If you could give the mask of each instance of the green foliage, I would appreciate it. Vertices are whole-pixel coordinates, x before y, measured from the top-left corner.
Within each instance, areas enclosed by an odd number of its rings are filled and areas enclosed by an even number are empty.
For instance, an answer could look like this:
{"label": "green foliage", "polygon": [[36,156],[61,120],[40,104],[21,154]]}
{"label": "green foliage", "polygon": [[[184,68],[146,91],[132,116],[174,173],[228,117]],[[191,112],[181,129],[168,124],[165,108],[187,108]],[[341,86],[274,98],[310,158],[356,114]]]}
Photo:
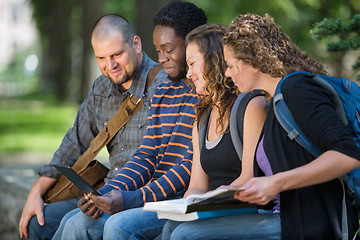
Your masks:
{"label": "green foliage", "polygon": [[331,17],[336,18],[341,16],[344,17],[350,17],[352,11],[356,8],[355,4],[360,1],[354,1],[354,4],[350,1],[334,0],[325,0],[321,1],[317,0],[271,0],[273,1],[255,0],[250,1],[246,0],[239,0],[235,1],[231,0],[189,0],[204,9],[208,17],[209,22],[227,25],[237,16],[249,12],[256,13],[263,16],[266,13],[270,14],[275,20],[298,46],[311,54],[316,55],[316,44],[308,33],[313,25],[313,24],[321,20],[325,17]]}
{"label": "green foliage", "polygon": [[[340,52],[355,51],[360,50],[360,14],[355,14],[352,19],[347,21],[343,21],[340,19],[330,19],[326,18],[319,22],[315,24],[314,28],[310,32],[315,40],[319,40],[326,39],[330,39],[326,44],[326,51],[331,52]],[[360,70],[360,55],[357,60],[353,66],[353,70]],[[357,76],[358,80],[360,80],[360,75]]]}
{"label": "green foliage", "polygon": [[1,100],[0,109],[0,154],[5,154],[24,151],[45,152],[54,152],[60,144],[61,140],[67,131],[71,126],[75,117],[76,111],[78,106],[72,106],[66,105],[58,106],[54,105],[52,100],[37,97],[33,98],[28,97],[20,99],[18,98],[4,99]]}
{"label": "green foliage", "polygon": [[120,1],[116,0],[107,0],[105,4],[105,13],[113,13],[121,15],[128,19],[135,27],[135,17],[136,5],[136,1],[134,0],[124,0]]}
{"label": "green foliage", "polygon": [[[258,0],[189,0],[205,10],[210,22],[228,25],[237,15],[251,12],[263,15],[268,12],[298,46],[316,56],[318,52],[309,32],[315,23],[320,22],[312,31],[324,31],[314,34],[314,38],[321,43],[326,38],[336,38],[336,41],[329,42],[328,47],[329,51],[354,51],[359,49],[360,42],[359,38],[360,24],[360,15],[354,15],[354,11],[360,8],[360,0],[275,0],[270,1]],[[51,100],[37,97],[33,98],[26,97],[21,99],[0,99],[0,153],[9,153],[19,151],[55,151],[58,147],[67,130],[72,125],[78,106],[54,105]],[[52,24],[51,5],[54,1],[44,0],[30,0],[34,10],[33,15],[42,39],[42,44],[46,44],[48,36],[47,27]],[[116,13],[124,16],[135,25],[137,6],[135,0],[107,0],[103,2],[105,13]],[[6,71],[0,73],[0,81],[17,81],[22,84],[29,80],[25,78],[23,71],[23,61],[30,52],[18,53],[16,58]],[[72,4],[71,19],[73,41],[78,41],[80,37],[81,17],[84,13],[83,6],[80,0],[64,0],[63,4]],[[351,21],[329,20],[323,28],[320,21],[326,17],[330,19],[340,18],[349,19],[354,16]],[[353,69],[360,69],[360,59],[353,65]],[[82,45],[80,44],[73,44],[74,47]]]}

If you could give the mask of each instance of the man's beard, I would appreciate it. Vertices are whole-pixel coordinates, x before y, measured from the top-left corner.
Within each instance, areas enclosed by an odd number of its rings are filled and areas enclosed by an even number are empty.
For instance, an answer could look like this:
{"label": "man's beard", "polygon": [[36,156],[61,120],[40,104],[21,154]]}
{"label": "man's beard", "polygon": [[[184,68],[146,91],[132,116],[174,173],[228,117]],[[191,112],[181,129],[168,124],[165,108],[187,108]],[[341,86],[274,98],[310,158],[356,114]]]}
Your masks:
{"label": "man's beard", "polygon": [[173,82],[178,82],[185,78],[186,77],[186,73],[182,73],[184,72],[180,73],[177,75],[173,77],[172,77],[168,75],[169,80],[171,80]]}
{"label": "man's beard", "polygon": [[178,82],[186,78],[186,73],[187,75],[186,68],[183,68],[176,76],[172,76],[168,75],[169,80],[171,80],[173,82]]}
{"label": "man's beard", "polygon": [[131,78],[128,73],[128,72],[124,70],[124,73],[121,79],[121,81],[115,81],[113,77],[112,78],[110,74],[107,74],[107,77],[113,84],[121,86],[123,84],[129,81]]}

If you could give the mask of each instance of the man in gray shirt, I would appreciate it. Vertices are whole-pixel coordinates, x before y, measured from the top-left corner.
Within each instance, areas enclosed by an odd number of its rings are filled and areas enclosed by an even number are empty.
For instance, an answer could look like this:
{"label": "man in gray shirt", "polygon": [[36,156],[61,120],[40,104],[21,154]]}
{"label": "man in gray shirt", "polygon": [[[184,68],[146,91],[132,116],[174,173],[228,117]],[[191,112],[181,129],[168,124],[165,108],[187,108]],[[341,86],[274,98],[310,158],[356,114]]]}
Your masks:
{"label": "man in gray shirt", "polygon": [[[157,75],[147,90],[145,91],[147,75],[156,64],[142,50],[141,40],[130,23],[123,17],[114,14],[102,17],[96,24],[102,26],[93,31],[91,41],[97,62],[102,73],[95,81],[89,94],[80,107],[73,126],[66,134],[59,148],[51,159],[50,164],[60,164],[72,166],[81,155],[88,148],[90,143],[111,118],[128,95],[132,94],[140,99],[144,97],[144,103],[142,107],[106,146],[109,153],[110,170],[106,180],[113,178],[118,170],[133,156],[136,150],[141,144],[148,120],[149,102],[157,85],[167,80],[167,74],[162,70]],[[20,237],[24,236],[33,239],[51,239],[64,215],[71,210],[77,207],[78,198],[49,204],[44,207],[42,196],[56,181],[60,174],[53,166],[45,165],[39,169],[40,178],[33,185],[23,210],[19,225]]]}

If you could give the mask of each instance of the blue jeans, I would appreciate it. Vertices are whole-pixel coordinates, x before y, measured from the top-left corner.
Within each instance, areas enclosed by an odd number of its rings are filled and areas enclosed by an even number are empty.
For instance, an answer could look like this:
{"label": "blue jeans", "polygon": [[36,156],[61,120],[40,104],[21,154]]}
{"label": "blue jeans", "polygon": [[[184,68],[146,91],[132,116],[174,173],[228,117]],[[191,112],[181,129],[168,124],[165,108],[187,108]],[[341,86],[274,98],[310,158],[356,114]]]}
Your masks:
{"label": "blue jeans", "polygon": [[36,216],[33,216],[29,222],[28,228],[29,238],[27,239],[32,239],[36,240],[43,239],[51,239],[53,236],[59,225],[61,220],[65,214],[74,209],[77,208],[77,203],[80,198],[76,198],[68,200],[57,202],[45,205],[43,213],[44,213],[44,219],[45,223],[44,226],[39,226]]}
{"label": "blue jeans", "polygon": [[96,219],[87,216],[86,214],[82,213],[81,209],[78,208],[71,211],[64,216],[62,220],[58,229],[54,235],[52,239],[54,240],[67,239],[102,239],[103,235],[103,227],[106,221],[111,215],[104,214],[100,217]]}
{"label": "blue jeans", "polygon": [[168,221],[165,225],[162,234],[162,240],[177,240],[179,239],[184,240],[190,239],[192,240],[201,239],[246,239],[258,240],[269,239],[281,239],[281,234],[280,215],[270,213],[268,214],[247,214],[216,218],[198,220],[190,222],[184,222]]}
{"label": "blue jeans", "polygon": [[97,219],[94,219],[81,212],[81,209],[76,209],[65,215],[57,231],[54,236],[53,240],[64,239],[68,240],[77,239],[102,239],[106,240],[111,239],[153,239],[161,233],[166,220],[163,219],[159,220],[155,212],[150,212],[142,211],[142,208],[134,208],[136,209],[131,209],[120,212],[113,215],[104,214]]}

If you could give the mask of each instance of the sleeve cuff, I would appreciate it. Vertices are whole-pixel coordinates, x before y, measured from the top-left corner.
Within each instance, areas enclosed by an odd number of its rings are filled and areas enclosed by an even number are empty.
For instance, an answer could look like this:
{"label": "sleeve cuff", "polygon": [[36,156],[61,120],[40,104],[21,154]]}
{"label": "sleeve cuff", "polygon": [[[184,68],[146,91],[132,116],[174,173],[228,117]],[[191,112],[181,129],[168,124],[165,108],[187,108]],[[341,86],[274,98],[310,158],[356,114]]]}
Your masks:
{"label": "sleeve cuff", "polygon": [[144,203],[144,202],[141,195],[139,191],[121,191],[122,197],[122,206],[123,210],[131,209],[134,208],[143,207]]}
{"label": "sleeve cuff", "polygon": [[116,189],[112,187],[111,186],[107,184],[105,185],[99,189],[98,188],[98,192],[102,195],[103,195],[111,191],[112,190]]}
{"label": "sleeve cuff", "polygon": [[49,177],[57,179],[58,178],[62,175],[59,171],[55,169],[55,167],[47,165],[42,165],[38,170],[38,175],[41,177]]}

